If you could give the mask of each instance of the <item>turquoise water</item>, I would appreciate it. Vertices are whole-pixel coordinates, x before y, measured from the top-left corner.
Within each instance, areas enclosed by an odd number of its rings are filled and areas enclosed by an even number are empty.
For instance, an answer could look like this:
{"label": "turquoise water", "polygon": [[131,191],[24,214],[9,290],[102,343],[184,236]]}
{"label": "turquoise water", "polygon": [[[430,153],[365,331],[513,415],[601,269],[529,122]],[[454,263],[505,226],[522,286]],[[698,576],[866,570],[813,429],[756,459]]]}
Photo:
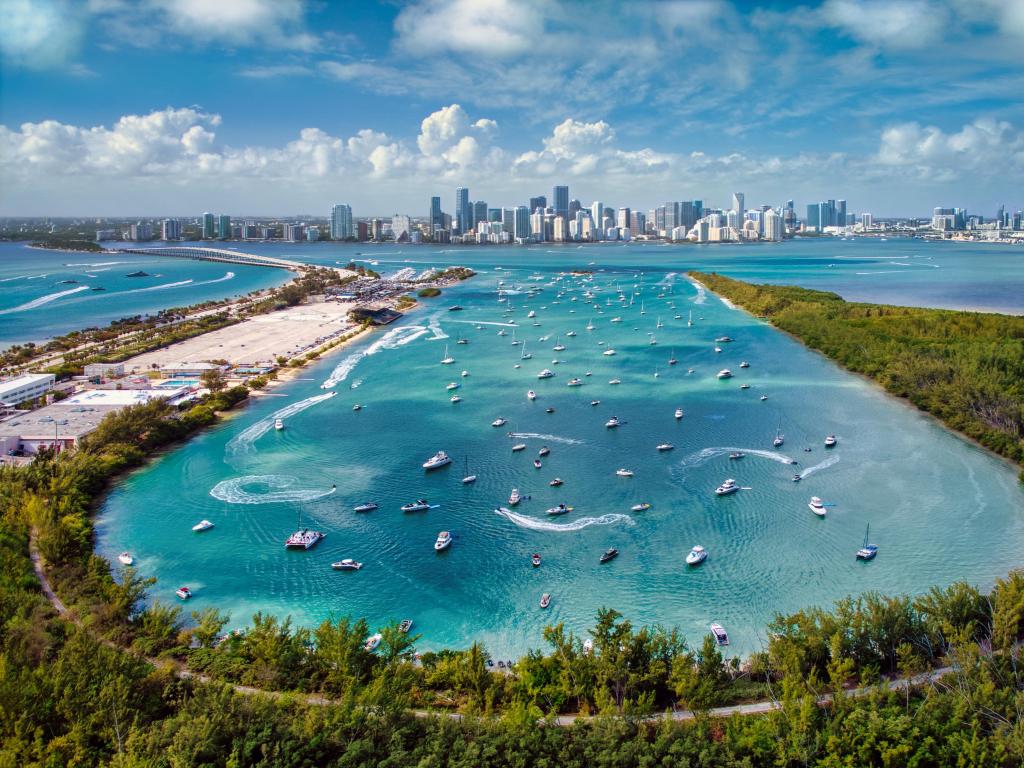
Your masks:
{"label": "turquoise water", "polygon": [[[543,626],[561,620],[576,631],[591,626],[597,607],[614,607],[636,622],[676,625],[695,642],[713,619],[728,627],[737,653],[757,649],[772,615],[869,589],[913,592],[962,578],[984,586],[1019,563],[1024,537],[1024,496],[1013,469],[765,325],[691,285],[680,273],[694,266],[761,279],[792,280],[857,298],[928,304],[940,293],[963,305],[1021,311],[1021,293],[1003,295],[1001,286],[1021,280],[1016,253],[938,246],[919,260],[937,263],[869,283],[878,262],[912,257],[909,243],[833,245],[860,255],[855,267],[822,253],[823,243],[778,248],[587,248],[580,251],[326,247],[316,252],[323,263],[369,252],[385,270],[406,263],[473,263],[482,273],[388,329],[309,368],[294,382],[117,484],[98,519],[98,551],[109,558],[130,549],[142,573],[159,577],[153,597],[173,601],[173,589],[186,583],[195,595],[189,607],[218,606],[241,627],[255,610],[266,610],[311,624],[330,616],[366,616],[372,624],[411,617],[424,637],[420,647],[462,646],[477,638],[503,658],[540,646]],[[298,524],[324,530],[328,537],[311,552],[285,552],[282,541]],[[853,560],[868,523],[880,553],[872,564]],[[453,455],[453,465],[428,474],[419,465],[439,449]],[[593,281],[558,276],[560,268],[595,261]],[[530,496],[509,515],[495,513],[513,487]],[[520,361],[521,348],[497,332],[512,321],[533,359]],[[683,558],[695,543],[711,552],[703,567],[688,569]],[[398,507],[422,496],[439,506],[425,513],[403,514]],[[499,278],[516,287],[510,314],[494,292]],[[334,572],[328,564],[348,556],[364,562],[359,573]],[[636,294],[633,307],[605,306],[617,287]],[[452,530],[456,543],[440,555],[431,546],[440,530]],[[813,494],[834,505],[822,521],[806,507]],[[730,476],[745,490],[719,499],[712,490]],[[961,287],[945,276],[972,267],[979,280]],[[576,509],[567,516],[548,518],[544,510],[563,500]],[[352,506],[371,499],[381,506],[375,513],[355,514]],[[189,528],[205,517],[217,527],[197,536]],[[531,464],[543,444],[552,449],[539,471]],[[597,557],[611,545],[622,553],[603,566]],[[452,405],[446,385],[454,380],[464,401]],[[736,339],[716,354],[714,339],[724,334]],[[612,414],[627,422],[615,431],[603,426]],[[467,466],[480,479],[467,487],[460,482]],[[827,452],[822,439],[834,431],[840,444]],[[537,606],[544,591],[554,596],[549,610]],[[786,435],[782,449],[771,447],[778,428]],[[557,377],[538,381],[536,373],[547,366]],[[715,374],[725,366],[736,375],[722,382]],[[654,505],[644,513],[629,510],[642,500]],[[533,551],[544,557],[540,569],[529,566]],[[489,426],[498,415],[509,420],[503,429]],[[633,469],[634,478],[616,477],[619,467]],[[532,299],[524,292],[531,284],[544,289]],[[440,365],[446,346],[456,364]],[[655,448],[665,440],[676,446],[665,454]],[[734,449],[748,454],[737,462],[727,457]],[[287,429],[271,428],[279,414]]]}

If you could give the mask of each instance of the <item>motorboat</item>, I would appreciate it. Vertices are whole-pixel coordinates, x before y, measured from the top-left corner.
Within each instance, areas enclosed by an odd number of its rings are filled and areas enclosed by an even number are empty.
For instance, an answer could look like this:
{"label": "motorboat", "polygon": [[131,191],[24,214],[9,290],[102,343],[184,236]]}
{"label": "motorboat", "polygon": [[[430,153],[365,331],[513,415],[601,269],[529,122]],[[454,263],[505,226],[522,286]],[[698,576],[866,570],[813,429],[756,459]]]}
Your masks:
{"label": "motorboat", "polygon": [[439,552],[445,550],[452,544],[453,538],[449,531],[440,531],[434,544],[434,549]]}
{"label": "motorboat", "polygon": [[554,377],[555,373],[549,369],[546,368],[537,374],[537,379],[544,379]]}
{"label": "motorboat", "polygon": [[456,344],[461,345],[468,345],[469,341],[467,338],[463,337],[459,337],[456,342]]}
{"label": "motorboat", "polygon": [[612,323],[621,323],[622,321],[621,317],[614,317],[609,321]]}
{"label": "motorboat", "polygon": [[518,490],[518,489],[513,488],[509,497],[508,502],[509,506],[514,506],[518,505],[522,501],[522,497]]}
{"label": "motorboat", "polygon": [[439,451],[421,465],[427,471],[437,469],[451,463],[452,459],[443,451]]}
{"label": "motorboat", "polygon": [[550,516],[557,516],[567,514],[573,511],[574,508],[563,503],[561,503],[556,506],[548,509],[545,513]]}
{"label": "motorboat", "polygon": [[606,356],[613,356],[617,353],[614,349],[610,348],[605,350],[604,350],[602,354]]}
{"label": "motorboat", "polygon": [[808,505],[811,511],[816,515],[820,517],[825,517],[827,512],[825,505],[819,497],[813,495]]}
{"label": "motorboat", "polygon": [[734,452],[729,454],[729,459],[734,460],[742,459],[746,454],[742,452]]}
{"label": "motorboat", "polygon": [[722,496],[731,494],[739,490],[739,486],[736,485],[736,481],[733,479],[727,479],[719,486],[715,490],[716,495]]}
{"label": "motorboat", "polygon": [[727,632],[721,624],[717,623],[712,623],[709,628],[716,642],[720,646],[725,646],[729,645],[729,638]]}
{"label": "motorboat", "polygon": [[450,398],[450,402],[454,404],[454,403],[458,403],[462,401],[462,400],[461,396],[457,395],[455,395]]}
{"label": "motorboat", "polygon": [[678,420],[682,419],[684,414],[683,415],[683,411],[680,407],[675,410],[674,417],[677,421]]}
{"label": "motorboat", "polygon": [[594,646],[593,641],[590,637],[583,641],[582,647],[584,654],[589,656],[593,651]]}
{"label": "motorboat", "polygon": [[274,428],[279,431],[284,429],[284,421],[280,418],[276,418],[274,424]]}
{"label": "motorboat", "polygon": [[525,443],[520,443],[513,445],[511,450],[514,452],[519,452],[525,450],[527,446]]}
{"label": "motorboat", "polygon": [[283,545],[287,549],[300,549],[307,550],[311,548],[321,541],[326,536],[323,532],[306,529],[302,529],[290,534]]}
{"label": "motorboat", "polygon": [[670,443],[662,443],[657,446],[657,450],[660,452],[670,451],[674,449],[674,445]]}
{"label": "motorboat", "polygon": [[605,424],[606,428],[618,428],[621,424],[620,420],[617,417],[613,416],[607,420]]}
{"label": "motorboat", "polygon": [[865,530],[865,535],[862,547],[856,552],[856,560],[872,560],[877,554],[878,550],[877,546],[869,543],[869,524]]}
{"label": "motorboat", "polygon": [[363,645],[364,650],[368,652],[373,652],[380,644],[383,639],[381,633],[376,633],[368,638]]}
{"label": "motorboat", "polygon": [[745,361],[742,361],[739,366],[741,368],[749,368],[750,366],[749,362]]}
{"label": "motorboat", "polygon": [[723,351],[721,347],[715,345],[714,350],[716,353],[720,353]]}
{"label": "motorboat", "polygon": [[693,566],[701,564],[707,558],[708,554],[702,545],[695,545],[691,550],[686,557],[686,561],[687,565]]}
{"label": "motorboat", "polygon": [[364,407],[360,404],[354,404],[352,408],[353,411],[359,411]]}
{"label": "motorboat", "polygon": [[590,404],[593,407],[600,405],[601,401],[599,400],[592,400]]}
{"label": "motorboat", "polygon": [[718,343],[728,343],[733,341],[730,336],[725,335],[717,338],[714,340]]}
{"label": "motorboat", "polygon": [[467,370],[463,370],[461,373],[461,377],[468,377],[469,375],[469,371]]}
{"label": "motorboat", "polygon": [[532,319],[536,317],[536,311],[534,310],[530,310],[527,316],[528,318]]}
{"label": "motorboat", "polygon": [[546,446],[544,446],[539,449],[538,454],[540,457],[544,457],[550,454],[550,449]]}
{"label": "motorboat", "polygon": [[429,510],[430,506],[429,502],[424,499],[418,499],[417,501],[400,506],[401,511],[408,513]]}
{"label": "motorboat", "polygon": [[616,470],[615,474],[620,477],[634,477],[634,471],[625,468],[621,468]]}
{"label": "motorboat", "polygon": [[828,448],[834,447],[837,443],[837,440],[834,434],[830,434],[825,438],[824,443],[825,447]]}
{"label": "motorboat", "polygon": [[549,482],[549,486],[554,487],[563,486],[564,482],[561,478],[557,478],[557,477]]}
{"label": "motorboat", "polygon": [[538,553],[534,553],[531,557],[531,562],[533,567],[539,567],[541,564],[541,557]]}
{"label": "motorboat", "polygon": [[545,408],[545,412],[549,414],[551,414],[555,412],[555,408],[548,406],[550,407]]}
{"label": "motorboat", "polygon": [[577,387],[582,385],[583,383],[581,379],[577,377],[573,377],[568,383],[568,387]]}
{"label": "motorboat", "polygon": [[413,625],[413,619],[404,619],[399,623],[398,628],[399,632],[403,634],[407,634],[411,629]]}
{"label": "motorboat", "polygon": [[574,331],[570,331],[566,333],[567,337],[574,337],[578,334]]}
{"label": "motorboat", "polygon": [[802,480],[802,476],[799,474],[795,474],[792,478],[793,483],[794,482],[799,482]]}
{"label": "motorboat", "polygon": [[727,379],[732,377],[732,372],[728,369],[723,369],[717,374],[717,378],[722,379]]}
{"label": "motorboat", "polygon": [[449,306],[448,311],[452,312],[459,311],[463,310],[463,307],[459,305],[454,305],[450,307]]}
{"label": "motorboat", "polygon": [[761,401],[766,401],[768,398],[768,396],[766,395],[762,395],[760,398]]}
{"label": "motorboat", "polygon": [[133,565],[134,560],[131,554],[127,551],[120,553],[117,557],[118,561],[125,566],[129,566]]}
{"label": "motorboat", "polygon": [[740,389],[742,390],[746,390],[750,388],[750,385],[745,383],[740,385]]}
{"label": "motorboat", "polygon": [[205,519],[200,522],[191,527],[194,532],[202,532],[210,529],[214,527],[214,524],[210,521]]}
{"label": "motorboat", "polygon": [[353,571],[361,569],[362,563],[350,558],[346,558],[342,560],[331,564],[332,569],[337,570]]}
{"label": "motorboat", "polygon": [[378,509],[378,504],[373,502],[368,502],[361,504],[354,507],[354,511],[358,513],[364,513],[372,511]]}
{"label": "motorboat", "polygon": [[451,391],[460,388],[461,384],[457,382],[451,382],[446,385],[446,390]]}
{"label": "motorboat", "polygon": [[615,548],[608,548],[600,557],[599,562],[603,564],[608,562],[612,560],[619,555],[619,551]]}
{"label": "motorboat", "polygon": [[533,461],[533,465],[535,469],[539,469],[542,467],[542,463],[539,458]]}
{"label": "motorboat", "polygon": [[183,586],[178,588],[175,592],[176,596],[183,600],[187,600],[191,598],[192,594],[190,590],[187,586]]}
{"label": "motorboat", "polygon": [[545,592],[540,599],[540,607],[545,610],[550,605],[551,599],[551,595]]}
{"label": "motorboat", "polygon": [[506,419],[502,417],[497,417],[491,424],[492,427],[499,427],[503,426],[507,423]]}
{"label": "motorboat", "polygon": [[609,385],[619,385],[621,384],[621,380],[616,378],[617,379],[613,379],[609,380]]}
{"label": "motorboat", "polygon": [[527,398],[532,401],[536,399],[537,396],[534,390],[529,390],[527,394]]}
{"label": "motorboat", "polygon": [[636,504],[631,507],[631,511],[636,512],[640,512],[645,511],[650,509],[652,505],[646,502]]}

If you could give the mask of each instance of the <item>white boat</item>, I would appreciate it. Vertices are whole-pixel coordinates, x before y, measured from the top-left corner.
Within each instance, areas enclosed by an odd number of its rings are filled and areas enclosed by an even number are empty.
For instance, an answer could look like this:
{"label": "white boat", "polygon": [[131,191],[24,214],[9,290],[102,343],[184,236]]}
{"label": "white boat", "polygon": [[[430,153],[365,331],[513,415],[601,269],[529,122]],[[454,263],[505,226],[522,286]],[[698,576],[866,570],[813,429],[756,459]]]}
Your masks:
{"label": "white boat", "polygon": [[574,508],[563,503],[561,503],[556,506],[546,510],[546,514],[550,516],[558,516],[570,513]]}
{"label": "white boat", "polygon": [[537,396],[534,390],[529,390],[527,394],[527,398],[532,401],[536,399]]}
{"label": "white boat", "polygon": [[566,333],[567,337],[574,337],[578,334],[574,331],[570,331]]}
{"label": "white boat", "polygon": [[517,488],[513,488],[507,503],[511,506],[515,506],[519,504],[522,499],[522,497]]}
{"label": "white boat", "polygon": [[768,396],[766,395],[762,395],[760,398],[761,401],[766,401],[768,398]]}
{"label": "white boat", "polygon": [[450,398],[450,402],[452,403],[456,403],[461,402],[462,398],[458,395],[455,395]]}
{"label": "white boat", "polygon": [[455,382],[450,382],[450,383],[446,385],[446,390],[450,391],[458,389],[461,385],[459,383]]}
{"label": "white boat", "polygon": [[670,451],[674,449],[674,445],[670,443],[662,443],[657,446],[657,450],[660,452]]}
{"label": "white boat", "polygon": [[632,506],[631,509],[632,512],[638,512],[645,511],[651,508],[652,504],[645,502],[639,503]]}
{"label": "white boat", "polygon": [[491,424],[492,427],[499,427],[504,426],[507,422],[506,418],[501,417],[497,417]]}
{"label": "white boat", "polygon": [[442,551],[448,548],[452,544],[453,538],[449,531],[441,531],[438,535],[434,545],[435,551]]}
{"label": "white boat", "polygon": [[745,361],[741,361],[739,368],[749,368],[750,366],[749,362]]}
{"label": "white boat", "polygon": [[591,320],[586,327],[587,332],[588,331],[593,331],[595,328]]}
{"label": "white boat", "polygon": [[725,335],[727,336],[722,336],[715,339],[716,343],[728,343],[733,341],[730,336]]}
{"label": "white boat", "polygon": [[723,369],[717,374],[717,378],[722,379],[727,379],[732,377],[732,372],[728,369]]}
{"label": "white boat", "polygon": [[739,490],[739,486],[736,485],[736,481],[733,479],[726,479],[722,485],[718,486],[715,490],[716,495],[722,496],[731,494]]}
{"label": "white boat", "polygon": [[684,414],[683,415],[683,411],[680,407],[675,410],[674,417],[677,421],[678,420],[682,419]]}
{"label": "white boat", "polygon": [[831,434],[825,438],[824,443],[825,447],[828,448],[834,447],[837,443],[837,439],[836,439],[835,435]]}
{"label": "white boat", "polygon": [[866,529],[863,545],[856,553],[856,559],[865,561],[873,559],[877,554],[878,550],[877,546],[869,543],[869,524]]}
{"label": "white boat", "polygon": [[468,457],[466,457],[465,462],[465,474],[462,480],[462,484],[471,484],[477,480],[477,475],[469,473],[468,464]]}
{"label": "white boat", "polygon": [[191,527],[194,532],[202,532],[210,529],[214,527],[214,524],[208,520],[205,519],[200,522]]}
{"label": "white boat", "polygon": [[421,465],[427,471],[439,468],[451,463],[452,459],[447,455],[445,451],[439,451]]}
{"label": "white boat", "polygon": [[280,418],[276,418],[274,424],[275,430],[279,431],[284,429],[284,421]]}
{"label": "white boat", "polygon": [[454,363],[455,359],[449,355],[447,344],[445,348],[444,356],[440,362],[442,364],[448,365]]}
{"label": "white boat", "polygon": [[375,650],[380,644],[383,639],[381,633],[375,633],[364,642],[364,650],[371,652]]}
{"label": "white boat", "polygon": [[560,478],[557,477],[549,482],[549,486],[554,487],[561,486],[565,482]]}
{"label": "white boat", "polygon": [[617,353],[616,352],[615,350],[610,348],[611,349],[608,349],[604,350],[602,354],[606,356],[613,356]]}
{"label": "white boat", "polygon": [[462,377],[466,377],[470,375],[469,374],[468,370],[464,370],[460,373]]}
{"label": "white boat", "polygon": [[537,379],[543,379],[550,378],[555,376],[554,372],[546,368],[537,374]]}
{"label": "white boat", "polygon": [[332,569],[339,570],[360,570],[363,564],[351,558],[346,558],[342,560],[331,564]]}
{"label": "white boat", "polygon": [[400,507],[401,511],[408,513],[409,512],[413,512],[429,510],[430,506],[428,502],[424,499],[420,499],[415,502],[405,504]]}
{"label": "white boat", "polygon": [[612,379],[608,381],[609,385],[619,385],[621,384],[621,380],[616,378],[617,379]]}
{"label": "white boat", "polygon": [[707,558],[708,554],[706,550],[701,545],[695,545],[686,557],[686,564],[692,566],[700,564]]}
{"label": "white boat", "polygon": [[693,323],[692,318],[692,311],[690,311],[689,314],[688,318],[687,327],[692,326]]}
{"label": "white boat", "polygon": [[528,313],[527,317],[531,319],[536,317],[536,310],[532,310]]}
{"label": "white boat", "polygon": [[592,638],[588,638],[583,642],[582,647],[584,654],[589,656],[593,651],[594,644]]}
{"label": "white boat", "polygon": [[826,507],[821,499],[817,496],[813,496],[808,505],[811,511],[816,515],[820,517],[825,517],[827,513]]}
{"label": "white boat", "polygon": [[721,353],[722,351],[721,347],[715,345],[714,350],[717,353]]}
{"label": "white boat", "polygon": [[746,383],[740,385],[740,389],[745,390],[750,388],[750,385]]}
{"label": "white boat", "polygon": [[607,420],[605,424],[606,428],[618,428],[621,424],[620,420],[617,417],[613,416]]}
{"label": "white boat", "polygon": [[119,554],[117,558],[122,565],[129,566],[133,565],[134,560],[130,553],[126,551]]}
{"label": "white boat", "polygon": [[362,405],[358,404],[354,404],[352,410],[354,411],[358,411],[362,409]]}
{"label": "white boat", "polygon": [[398,626],[398,630],[403,634],[407,634],[411,629],[413,625],[413,619],[403,619]]}
{"label": "white boat", "polygon": [[187,586],[183,586],[178,588],[175,592],[176,596],[183,600],[188,600],[192,595],[191,591]]}
{"label": "white boat", "polygon": [[550,605],[551,597],[549,593],[544,593],[540,600],[540,607],[545,610]]}
{"label": "white boat", "polygon": [[299,549],[308,550],[317,544],[326,536],[323,532],[306,529],[301,529],[289,535],[284,544],[285,549]]}
{"label": "white boat", "polygon": [[614,317],[609,321],[612,323],[621,323],[622,321],[621,317]]}
{"label": "white boat", "polygon": [[581,386],[583,383],[581,379],[577,377],[575,377],[569,381],[567,385],[570,387],[574,387]]}
{"label": "white boat", "polygon": [[781,447],[784,443],[784,436],[778,431],[773,441],[773,446],[777,448],[777,447]]}
{"label": "white boat", "polygon": [[628,469],[621,468],[616,471],[615,474],[620,477],[634,477],[634,472]]}
{"label": "white boat", "polygon": [[372,511],[378,509],[378,504],[371,502],[367,502],[354,507],[354,511],[358,513],[364,513]]}
{"label": "white boat", "polygon": [[720,646],[725,646],[729,645],[729,638],[723,626],[718,623],[712,623],[709,628],[716,642]]}

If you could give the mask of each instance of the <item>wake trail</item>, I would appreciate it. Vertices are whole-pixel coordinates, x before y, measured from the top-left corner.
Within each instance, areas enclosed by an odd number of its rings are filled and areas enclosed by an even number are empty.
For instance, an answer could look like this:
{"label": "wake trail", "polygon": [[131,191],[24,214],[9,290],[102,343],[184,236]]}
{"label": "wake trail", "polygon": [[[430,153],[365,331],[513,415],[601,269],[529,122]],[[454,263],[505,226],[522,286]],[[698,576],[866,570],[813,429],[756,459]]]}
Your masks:
{"label": "wake trail", "polygon": [[635,525],[635,521],[628,515],[613,513],[603,515],[599,517],[585,517],[569,523],[559,524],[515,513],[505,508],[495,509],[495,513],[509,520],[519,527],[538,531],[561,532],[569,532],[578,531],[593,525],[610,525],[618,523],[629,525]]}
{"label": "wake trail", "polygon": [[364,349],[354,352],[343,359],[335,368],[320,387],[324,389],[331,389],[344,380],[364,358],[374,355],[383,349],[395,349],[416,340],[428,332],[428,328],[417,325],[411,325],[392,329],[387,332],[378,340]]}
{"label": "wake trail", "polygon": [[510,432],[508,436],[523,439],[537,439],[545,441],[570,445],[579,445],[584,444],[582,440],[554,435],[548,434],[528,432]]}
{"label": "wake trail", "polygon": [[691,279],[689,282],[693,285],[697,292],[697,294],[692,301],[696,304],[705,304],[707,297],[707,293],[705,288],[699,283]]}
{"label": "wake trail", "polygon": [[806,469],[799,473],[800,478],[802,479],[820,470],[834,465],[839,462],[840,458],[838,455],[834,455],[818,464]]}
{"label": "wake trail", "polygon": [[337,393],[332,392],[316,395],[288,405],[261,419],[248,427],[230,440],[226,446],[226,452],[232,455],[242,452],[248,452],[252,447],[254,442],[273,427],[277,418],[283,419],[297,414],[318,403],[333,397]]}
{"label": "wake trail", "polygon": [[748,456],[756,456],[772,460],[784,464],[795,464],[794,460],[787,456],[777,452],[765,450],[735,447],[708,447],[686,457],[678,464],[682,468],[696,466],[714,457],[734,453],[742,453]]}
{"label": "wake trail", "polygon": [[62,297],[88,290],[89,286],[79,286],[72,289],[58,292],[38,298],[18,306],[0,311],[0,315],[4,315],[16,312],[34,309],[52,302]]}
{"label": "wake trail", "polygon": [[[213,497],[230,504],[243,504],[292,503],[313,501],[333,494],[336,489],[319,490],[311,489],[294,489],[289,491],[296,481],[294,477],[282,475],[248,475],[219,482],[209,493]],[[247,488],[266,489],[261,493],[253,492]]]}

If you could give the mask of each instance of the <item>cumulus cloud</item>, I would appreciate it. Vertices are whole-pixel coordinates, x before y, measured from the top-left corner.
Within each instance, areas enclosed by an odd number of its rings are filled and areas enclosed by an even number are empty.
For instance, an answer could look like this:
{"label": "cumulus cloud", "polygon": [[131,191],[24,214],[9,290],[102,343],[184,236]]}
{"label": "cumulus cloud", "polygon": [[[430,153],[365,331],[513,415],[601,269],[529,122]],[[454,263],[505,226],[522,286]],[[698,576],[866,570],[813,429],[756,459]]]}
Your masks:
{"label": "cumulus cloud", "polygon": [[0,0],[0,53],[6,65],[38,69],[45,69],[65,66],[77,55],[83,34],[83,25],[68,3],[61,0]]}
{"label": "cumulus cloud", "polygon": [[883,131],[876,161],[883,167],[913,171],[919,178],[940,181],[948,181],[976,171],[990,172],[996,168],[1001,173],[1024,174],[1024,132],[1017,131],[1010,123],[989,118],[979,118],[954,133],[947,133],[935,126],[923,126],[914,121],[891,126]]}
{"label": "cumulus cloud", "polygon": [[919,48],[939,40],[947,28],[949,16],[943,4],[922,0],[827,0],[819,10],[823,25],[837,27],[862,43],[897,49]]}
{"label": "cumulus cloud", "polygon": [[399,46],[415,53],[434,53],[450,51],[488,57],[503,57],[526,52],[536,45],[544,25],[544,5],[542,1],[520,0],[423,0],[404,9],[396,18],[395,25]]}

